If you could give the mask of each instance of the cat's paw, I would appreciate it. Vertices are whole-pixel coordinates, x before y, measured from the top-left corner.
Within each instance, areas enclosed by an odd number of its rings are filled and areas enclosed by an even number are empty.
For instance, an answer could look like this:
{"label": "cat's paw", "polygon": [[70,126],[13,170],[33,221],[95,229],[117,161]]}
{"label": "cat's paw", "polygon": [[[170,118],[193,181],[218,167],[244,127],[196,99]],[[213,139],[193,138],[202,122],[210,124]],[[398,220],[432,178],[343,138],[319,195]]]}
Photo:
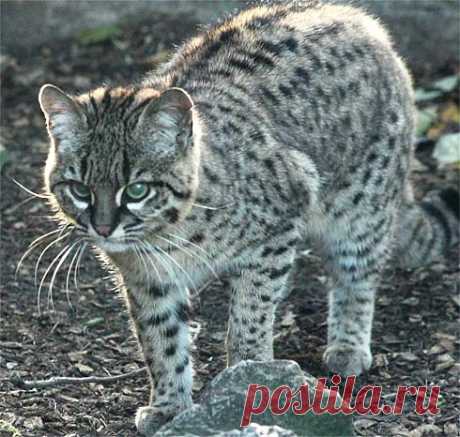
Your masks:
{"label": "cat's paw", "polygon": [[324,354],[323,359],[331,372],[344,376],[355,375],[357,376],[369,369],[372,363],[372,356],[369,347],[353,347],[349,345],[339,344],[328,346]]}
{"label": "cat's paw", "polygon": [[135,424],[138,431],[141,435],[146,436],[151,436],[164,424],[170,419],[172,418],[173,414],[168,414],[168,412],[164,412],[160,409],[152,406],[138,408],[135,419]]}

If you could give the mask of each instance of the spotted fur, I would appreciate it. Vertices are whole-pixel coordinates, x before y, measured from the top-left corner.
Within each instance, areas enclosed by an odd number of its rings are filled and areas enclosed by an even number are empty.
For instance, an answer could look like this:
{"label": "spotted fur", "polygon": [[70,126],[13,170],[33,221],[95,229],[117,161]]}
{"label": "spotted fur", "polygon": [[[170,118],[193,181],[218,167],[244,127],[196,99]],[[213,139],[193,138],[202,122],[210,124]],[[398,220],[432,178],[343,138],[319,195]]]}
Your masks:
{"label": "spotted fur", "polygon": [[[192,371],[188,326],[190,294],[215,276],[227,275],[232,288],[227,344],[229,366],[243,359],[272,359],[272,329],[275,306],[286,293],[285,284],[299,244],[307,238],[317,240],[334,283],[329,296],[328,343],[324,358],[330,369],[343,374],[359,374],[371,366],[370,344],[375,292],[380,276],[393,247],[404,266],[416,265],[439,256],[458,236],[458,191],[444,191],[415,204],[408,179],[414,136],[414,103],[410,77],[384,29],[376,20],[357,9],[311,2],[294,5],[258,6],[236,15],[184,44],[167,64],[132,87],[103,88],[72,98],[51,86],[43,87],[40,97],[52,142],[46,170],[46,184],[60,213],[99,247],[107,262],[117,271],[133,325],[151,377],[152,393],[149,406],[138,411],[137,424],[139,431],[148,433],[157,414],[171,416],[191,405]],[[141,204],[123,203],[125,186],[139,180],[148,181],[152,195]],[[70,179],[92,189],[91,203],[78,205],[67,190]],[[101,224],[112,229],[109,238],[98,234]]]}

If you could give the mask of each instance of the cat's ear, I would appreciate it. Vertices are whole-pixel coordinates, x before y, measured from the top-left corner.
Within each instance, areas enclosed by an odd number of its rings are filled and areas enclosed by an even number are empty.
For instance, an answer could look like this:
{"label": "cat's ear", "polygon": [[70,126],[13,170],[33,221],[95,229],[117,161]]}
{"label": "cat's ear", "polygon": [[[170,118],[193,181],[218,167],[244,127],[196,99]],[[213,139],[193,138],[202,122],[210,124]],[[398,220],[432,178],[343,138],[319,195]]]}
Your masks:
{"label": "cat's ear", "polygon": [[83,120],[83,116],[78,104],[69,96],[56,86],[49,84],[45,84],[40,90],[38,97],[41,109],[45,115],[48,131],[56,146],[60,146],[65,147],[71,140],[77,130],[81,127]]}
{"label": "cat's ear", "polygon": [[192,144],[193,124],[193,102],[189,94],[181,88],[170,88],[163,92],[160,97],[152,101],[144,110],[140,118],[139,124],[140,126],[148,124],[156,130],[158,130],[179,148],[179,150],[185,150]]}

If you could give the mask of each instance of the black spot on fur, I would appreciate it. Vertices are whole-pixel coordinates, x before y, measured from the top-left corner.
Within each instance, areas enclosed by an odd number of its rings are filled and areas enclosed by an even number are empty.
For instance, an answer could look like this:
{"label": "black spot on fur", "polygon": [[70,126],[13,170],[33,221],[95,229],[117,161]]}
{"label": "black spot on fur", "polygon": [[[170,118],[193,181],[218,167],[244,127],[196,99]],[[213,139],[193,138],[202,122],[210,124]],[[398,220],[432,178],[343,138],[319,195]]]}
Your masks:
{"label": "black spot on fur", "polygon": [[300,79],[307,85],[309,85],[310,81],[310,79],[308,71],[301,67],[297,67],[295,70],[295,75]]}
{"label": "black spot on fur", "polygon": [[223,31],[220,35],[220,41],[224,42],[222,43],[227,43],[236,37],[235,36],[240,32],[236,29],[230,29]]}
{"label": "black spot on fur", "polygon": [[262,257],[266,257],[272,253],[272,249],[269,247],[265,247],[261,255]]}
{"label": "black spot on fur", "polygon": [[221,104],[218,104],[217,106],[222,112],[226,113],[230,113],[232,112],[232,108],[230,107],[225,106]]}
{"label": "black spot on fur", "polygon": [[212,183],[219,183],[220,181],[219,177],[214,173],[206,166],[204,164],[203,169],[203,171],[205,175],[209,180]]}
{"label": "black spot on fur", "polygon": [[363,193],[362,192],[358,192],[354,197],[353,199],[353,203],[354,205],[358,205],[363,197]]}
{"label": "black spot on fur", "polygon": [[148,290],[149,295],[155,298],[159,298],[164,296],[168,293],[167,289],[163,289],[157,286],[151,286]]}
{"label": "black spot on fur", "polygon": [[264,65],[267,67],[274,67],[274,63],[272,59],[267,56],[262,54],[263,53],[251,53],[251,54],[246,55],[251,57],[255,63],[259,64],[260,65]]}
{"label": "black spot on fur", "polygon": [[179,217],[179,212],[177,208],[172,207],[165,211],[164,214],[167,219],[170,223],[175,223],[178,221]]}
{"label": "black spot on fur", "polygon": [[279,87],[280,92],[286,97],[291,97],[292,95],[292,90],[288,87],[282,84],[280,84]]}
{"label": "black spot on fur", "polygon": [[363,176],[362,182],[365,186],[369,180],[370,179],[372,174],[372,171],[369,167],[365,172]]}
{"label": "black spot on fur", "polygon": [[262,40],[259,44],[262,49],[270,53],[275,56],[277,56],[282,52],[282,48],[277,44],[274,43],[270,41]]}
{"label": "black spot on fur", "polygon": [[169,338],[173,337],[177,335],[179,330],[179,326],[177,325],[173,325],[165,330],[164,335]]}
{"label": "black spot on fur", "polygon": [[211,221],[213,216],[214,216],[215,212],[215,211],[210,209],[206,209],[205,212],[205,218],[208,222]]}
{"label": "black spot on fur", "polygon": [[390,111],[390,121],[391,123],[395,123],[397,122],[399,118],[396,112],[392,111],[391,113]]}
{"label": "black spot on fur", "polygon": [[198,244],[204,241],[205,238],[203,234],[201,233],[195,233],[190,239],[191,242]]}
{"label": "black spot on fur", "polygon": [[268,170],[270,170],[271,173],[276,174],[276,173],[273,161],[271,159],[267,158],[268,159],[264,159],[264,161],[263,161]]}
{"label": "black spot on fur", "polygon": [[285,253],[288,249],[288,247],[280,247],[276,249],[273,253],[273,254],[277,256],[282,254]]}
{"label": "black spot on fur", "polygon": [[190,309],[188,305],[183,303],[179,304],[176,310],[177,316],[180,321],[184,322],[188,322],[188,321],[190,318]]}
{"label": "black spot on fur", "polygon": [[374,159],[377,159],[377,154],[374,152],[372,152],[372,154],[371,152],[367,158],[367,161],[370,163],[376,160]]}
{"label": "black spot on fur", "polygon": [[325,69],[326,67],[327,72],[329,75],[333,75],[335,72],[335,66],[331,63],[330,62],[326,62]]}
{"label": "black spot on fur", "polygon": [[290,265],[287,265],[279,269],[273,268],[270,270],[269,277],[271,279],[276,279],[283,276],[289,271],[290,267]]}
{"label": "black spot on fur", "polygon": [[165,349],[165,353],[167,356],[171,356],[175,354],[177,349],[175,345],[170,345]]}
{"label": "black spot on fur", "polygon": [[278,98],[268,89],[265,87],[261,87],[262,95],[267,99],[271,101],[274,105],[278,105],[280,103]]}
{"label": "black spot on fur", "polygon": [[170,313],[168,312],[166,312],[162,314],[156,314],[150,317],[147,322],[150,325],[156,326],[161,324],[165,322],[169,319],[170,315]]}
{"label": "black spot on fur", "polygon": [[355,57],[353,53],[349,51],[346,51],[344,54],[345,57],[348,62],[353,63],[355,61]]}
{"label": "black spot on fur", "polygon": [[382,169],[386,169],[388,166],[390,161],[390,157],[389,156],[385,156],[382,161],[381,166]]}
{"label": "black spot on fur", "polygon": [[246,72],[253,73],[255,70],[255,66],[244,59],[238,59],[232,58],[228,61],[228,65],[232,67]]}
{"label": "black spot on fur", "polygon": [[291,37],[287,39],[283,41],[282,40],[282,45],[284,45],[289,50],[292,52],[295,52],[298,46],[298,42],[293,38]]}

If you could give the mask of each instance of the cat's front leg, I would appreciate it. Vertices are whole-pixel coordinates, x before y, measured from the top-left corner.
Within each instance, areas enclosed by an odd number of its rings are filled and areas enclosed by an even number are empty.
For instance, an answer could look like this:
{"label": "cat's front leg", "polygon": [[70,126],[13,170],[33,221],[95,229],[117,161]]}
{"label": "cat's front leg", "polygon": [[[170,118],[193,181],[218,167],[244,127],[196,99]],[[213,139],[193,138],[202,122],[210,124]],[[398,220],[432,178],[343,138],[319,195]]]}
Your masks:
{"label": "cat's front leg", "polygon": [[273,246],[268,244],[262,251],[263,254],[280,252],[280,257],[268,256],[249,262],[246,267],[239,268],[230,279],[231,291],[230,309],[227,339],[227,361],[229,367],[243,360],[249,359],[264,361],[273,359],[273,322],[276,306],[282,296],[292,262],[292,256],[293,248],[288,248],[284,245]]}
{"label": "cat's front leg", "polygon": [[192,365],[189,352],[190,344],[188,325],[188,317],[189,307],[187,291],[172,285],[155,285],[127,288],[126,293],[129,311],[138,341],[142,351],[151,381],[151,393],[149,406],[138,409],[136,417],[136,425],[140,433],[146,435],[152,434],[162,422],[192,405]]}

